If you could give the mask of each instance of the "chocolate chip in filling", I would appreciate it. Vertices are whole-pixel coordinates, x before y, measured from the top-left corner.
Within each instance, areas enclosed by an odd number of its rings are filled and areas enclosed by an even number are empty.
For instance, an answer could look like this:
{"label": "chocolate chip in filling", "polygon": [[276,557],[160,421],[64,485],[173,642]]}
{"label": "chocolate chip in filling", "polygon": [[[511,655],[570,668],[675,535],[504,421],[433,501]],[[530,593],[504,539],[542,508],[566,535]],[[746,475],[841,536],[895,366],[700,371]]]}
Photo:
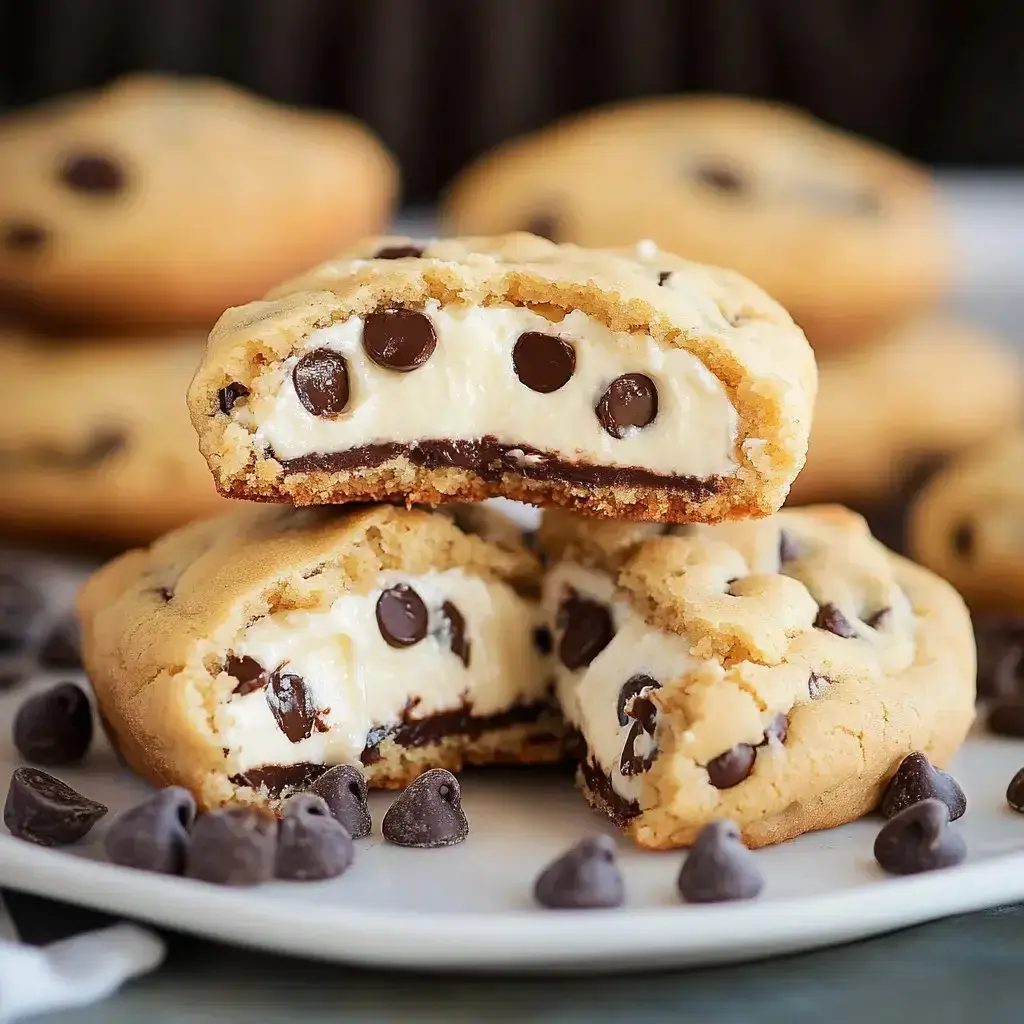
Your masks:
{"label": "chocolate chip in filling", "polygon": [[250,393],[249,388],[237,382],[233,382],[222,388],[218,393],[219,405],[222,412],[226,414],[230,413],[235,404],[240,398],[247,397]]}
{"label": "chocolate chip in filling", "polygon": [[654,381],[645,374],[633,373],[620,376],[611,383],[599,401],[595,411],[606,432],[617,439],[623,438],[630,429],[642,429],[654,421],[658,412],[658,393]]}
{"label": "chocolate chip in filling", "polygon": [[559,609],[557,624],[562,633],[559,649],[559,656],[564,665],[572,670],[588,666],[608,644],[614,635],[611,613],[605,605],[582,597],[574,593],[565,600]]}
{"label": "chocolate chip in filling", "polygon": [[819,606],[818,612],[813,624],[815,628],[822,629],[844,638],[854,638],[858,635],[850,622],[834,604],[826,603]]}
{"label": "chocolate chip in filling", "polygon": [[415,245],[397,245],[395,246],[387,246],[382,248],[374,254],[374,258],[379,259],[390,260],[406,258],[417,258],[422,256],[424,251],[423,247]]}
{"label": "chocolate chip in filling", "polygon": [[471,645],[466,636],[466,626],[464,617],[456,606],[451,601],[445,601],[442,606],[441,612],[448,641],[451,650],[463,663],[468,668],[471,654]]}
{"label": "chocolate chip in filling", "polygon": [[397,648],[409,647],[419,642],[427,635],[428,617],[426,606],[415,590],[405,584],[399,584],[384,591],[379,598],[376,605],[376,618],[382,637],[389,646]]}
{"label": "chocolate chip in filling", "polygon": [[531,331],[520,335],[513,349],[513,363],[517,377],[529,389],[544,394],[556,392],[570,380],[575,370],[575,352],[573,346],[562,338],[541,332]]}
{"label": "chocolate chip in filling", "polygon": [[233,694],[244,695],[264,687],[269,680],[269,675],[264,667],[255,659],[249,656],[237,656],[232,653],[226,659],[224,671],[238,681],[232,692]]}
{"label": "chocolate chip in filling", "polygon": [[269,684],[265,691],[267,703],[280,729],[292,743],[297,743],[310,737],[317,722],[317,710],[312,697],[304,681],[299,675],[284,673],[279,669],[270,675]]}
{"label": "chocolate chip in filling", "polygon": [[350,394],[347,363],[343,356],[329,349],[319,348],[302,356],[295,365],[292,376],[297,397],[307,411],[317,417],[331,418],[341,415],[348,403]]}
{"label": "chocolate chip in filling", "polygon": [[59,178],[64,185],[73,191],[100,196],[112,196],[123,191],[126,184],[126,174],[120,162],[107,155],[99,153],[83,153],[70,155],[60,167]]}
{"label": "chocolate chip in filling", "polygon": [[424,313],[403,309],[388,309],[367,315],[364,323],[363,336],[364,349],[372,361],[381,367],[399,372],[407,372],[417,369],[427,361],[435,350],[437,339],[431,320]]}
{"label": "chocolate chip in filling", "polygon": [[635,715],[629,716],[626,710],[627,704],[645,689],[652,688],[660,688],[660,683],[649,675],[643,674],[636,674],[626,681],[620,690],[617,703],[617,715],[620,726],[624,726],[628,724],[629,717],[638,717]]}

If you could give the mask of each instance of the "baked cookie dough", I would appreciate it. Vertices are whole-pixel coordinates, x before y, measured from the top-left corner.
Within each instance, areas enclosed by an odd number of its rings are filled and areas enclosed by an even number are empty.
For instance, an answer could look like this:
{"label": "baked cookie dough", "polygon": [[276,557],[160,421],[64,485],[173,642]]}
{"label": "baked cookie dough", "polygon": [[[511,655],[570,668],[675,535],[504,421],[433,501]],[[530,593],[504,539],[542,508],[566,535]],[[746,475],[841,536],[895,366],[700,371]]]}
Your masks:
{"label": "baked cookie dough", "polygon": [[993,438],[963,453],[926,485],[911,507],[909,537],[912,555],[953,584],[976,613],[1024,613],[1024,433],[1017,429],[1008,435]]}
{"label": "baked cookie dough", "polygon": [[879,325],[927,306],[937,297],[948,276],[950,248],[927,172],[888,150],[835,130],[798,111],[776,104],[706,96],[636,100],[579,114],[536,133],[498,146],[460,174],[448,191],[444,207],[446,231],[471,235],[527,229],[559,241],[598,247],[623,247],[647,236],[669,250],[703,262],[731,267],[755,281],[789,310],[819,351],[865,340]]}
{"label": "baked cookie dough", "polygon": [[66,342],[0,329],[0,373],[6,390],[0,409],[0,532],[38,535],[51,541],[57,535],[117,544],[144,542],[191,520],[213,514],[229,505],[216,492],[189,425],[184,393],[203,349],[201,337],[190,336]]}
{"label": "baked cookie dough", "polygon": [[189,788],[204,809],[232,802],[266,805],[313,782],[330,764],[360,765],[371,786],[401,787],[430,767],[458,770],[464,764],[548,762],[561,757],[561,726],[550,695],[551,678],[536,605],[540,563],[493,513],[406,510],[384,505],[341,509],[241,508],[231,515],[186,527],[108,564],[87,582],[79,598],[84,662],[113,742],[131,767],[158,785],[178,784]]}
{"label": "baked cookie dough", "polygon": [[710,521],[771,513],[781,504],[804,459],[816,384],[813,355],[802,333],[780,307],[739,275],[686,262],[645,243],[626,253],[599,252],[522,235],[416,242],[406,238],[373,239],[273,291],[267,299],[225,312],[216,326],[188,396],[192,419],[218,487],[224,495],[305,505],[373,500],[437,503],[499,496],[629,518]]}
{"label": "baked cookie dough", "polygon": [[1020,419],[1024,390],[1019,359],[1008,347],[980,327],[941,313],[913,319],[880,335],[873,346],[819,361],[819,390],[806,465],[791,489],[790,504],[832,500],[861,504],[903,497],[916,477],[952,453],[1011,427]]}
{"label": "baked cookie dough", "polygon": [[238,304],[387,223],[398,179],[392,159],[369,130],[351,118],[290,110],[213,80],[137,74],[120,80],[100,91],[53,101],[6,118],[0,126],[0,304],[60,327],[87,325],[102,331],[200,326],[206,330],[226,306]]}
{"label": "baked cookie dough", "polygon": [[967,610],[950,585],[874,542],[861,518],[836,505],[784,512],[765,520],[707,526],[661,527],[585,520],[560,512],[546,512],[538,540],[553,562],[545,580],[543,605],[553,635],[558,699],[570,727],[575,729],[580,782],[590,803],[613,818],[644,848],[688,846],[704,825],[719,818],[736,821],[748,846],[762,846],[853,820],[876,806],[884,785],[907,753],[923,750],[939,766],[947,763],[966,735],[974,714],[975,647]]}

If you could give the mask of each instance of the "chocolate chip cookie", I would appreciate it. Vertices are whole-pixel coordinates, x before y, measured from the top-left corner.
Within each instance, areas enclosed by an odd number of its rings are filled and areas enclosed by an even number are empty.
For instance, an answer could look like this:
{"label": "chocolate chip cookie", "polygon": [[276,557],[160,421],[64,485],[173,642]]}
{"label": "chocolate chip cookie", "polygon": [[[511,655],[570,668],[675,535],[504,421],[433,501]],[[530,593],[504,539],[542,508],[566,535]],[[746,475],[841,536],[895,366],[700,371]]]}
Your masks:
{"label": "chocolate chip cookie", "polygon": [[648,236],[665,248],[708,263],[736,268],[781,302],[805,330],[817,350],[833,349],[868,339],[878,326],[931,304],[947,279],[950,248],[927,173],[892,152],[835,130],[798,111],[780,105],[723,97],[642,99],[590,111],[498,147],[465,170],[450,187],[444,207],[447,231],[480,234],[528,229],[556,240],[590,246],[624,246]]}
{"label": "chocolate chip cookie", "polygon": [[908,753],[921,750],[940,766],[948,762],[966,735],[974,714],[975,651],[970,621],[962,601],[948,584],[876,543],[861,518],[838,506],[821,506],[742,523],[665,527],[595,521],[547,511],[538,540],[553,562],[544,584],[543,605],[553,637],[559,703],[575,735],[572,746],[580,762],[579,779],[591,804],[616,820],[642,846],[660,849],[690,844],[705,824],[721,818],[737,822],[745,844],[758,847],[852,820],[876,806],[887,781]]}
{"label": "chocolate chip cookie", "polygon": [[51,102],[7,118],[0,127],[0,303],[41,319],[106,331],[200,325],[206,330],[225,307],[245,300],[387,222],[398,176],[390,156],[366,128],[348,117],[291,111],[215,81],[144,75],[125,78],[98,92]]}
{"label": "chocolate chip cookie", "polygon": [[476,510],[474,516],[381,506],[321,509],[247,507],[219,519],[191,525],[111,562],[86,583],[79,600],[85,665],[116,748],[133,768],[159,785],[178,784],[190,788],[203,808],[234,802],[265,805],[294,790],[307,788],[333,764],[359,765],[371,786],[400,787],[426,769],[474,764],[551,762],[561,755],[561,724],[551,702],[549,665],[537,638],[539,563],[518,538],[480,528],[488,510]]}
{"label": "chocolate chip cookie", "polygon": [[816,386],[815,365],[805,337],[781,308],[737,274],[689,263],[647,244],[625,253],[594,251],[522,235],[423,242],[394,238],[369,240],[342,257],[274,290],[266,300],[226,311],[216,326],[188,397],[193,421],[219,490],[226,495],[307,505],[372,500],[442,503],[498,496],[628,518],[712,521],[771,513],[780,505],[803,462]]}
{"label": "chocolate chip cookie", "polygon": [[1001,341],[975,325],[941,314],[916,318],[883,333],[873,346],[819,361],[819,393],[806,465],[792,487],[790,502],[802,503],[819,501],[878,502],[902,496],[919,473],[954,452],[1008,428],[1020,418],[1023,390],[1019,360]]}
{"label": "chocolate chip cookie", "polygon": [[1024,433],[1015,431],[983,443],[966,452],[933,478],[916,499],[910,513],[910,545],[913,556],[952,583],[963,595],[975,613],[1024,613]]}
{"label": "chocolate chip cookie", "polygon": [[217,494],[189,427],[183,395],[202,350],[201,338],[193,336],[62,342],[18,332],[0,331],[0,372],[6,391],[0,406],[0,528],[9,534],[63,535],[115,543],[147,541],[167,530],[223,509],[227,503]]}

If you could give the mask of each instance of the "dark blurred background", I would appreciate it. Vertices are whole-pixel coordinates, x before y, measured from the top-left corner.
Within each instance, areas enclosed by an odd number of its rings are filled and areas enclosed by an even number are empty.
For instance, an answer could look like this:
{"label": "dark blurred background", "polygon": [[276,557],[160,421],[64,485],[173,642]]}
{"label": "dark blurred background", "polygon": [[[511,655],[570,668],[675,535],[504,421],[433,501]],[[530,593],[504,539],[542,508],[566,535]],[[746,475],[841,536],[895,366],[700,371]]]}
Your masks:
{"label": "dark blurred background", "polygon": [[828,121],[886,143],[920,159],[940,165],[1005,166],[1024,164],[1024,7],[1023,0],[0,0],[0,106],[16,106],[73,89],[95,86],[128,70],[154,69],[220,75],[282,101],[346,110],[370,122],[400,159],[409,202],[429,201],[464,161],[501,139],[534,128],[570,111],[618,98],[690,90],[731,92],[782,99],[804,107]]}

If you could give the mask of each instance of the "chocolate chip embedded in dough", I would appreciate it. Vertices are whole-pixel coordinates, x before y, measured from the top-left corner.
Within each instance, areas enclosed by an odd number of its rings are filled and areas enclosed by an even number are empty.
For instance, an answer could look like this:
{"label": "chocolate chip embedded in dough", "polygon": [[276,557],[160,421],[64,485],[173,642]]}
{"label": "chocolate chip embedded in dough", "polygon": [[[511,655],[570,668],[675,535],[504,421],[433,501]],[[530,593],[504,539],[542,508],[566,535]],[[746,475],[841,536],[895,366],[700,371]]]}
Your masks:
{"label": "chocolate chip embedded in dough", "polygon": [[237,382],[232,382],[219,390],[218,395],[219,405],[222,413],[229,414],[238,400],[245,397],[249,396],[250,392],[249,388]]}
{"label": "chocolate chip embedded in dough", "polygon": [[437,340],[433,325],[428,317],[420,312],[404,309],[390,309],[371,313],[365,317],[363,332],[363,343],[365,351],[373,362],[384,368],[400,372],[410,372],[422,366],[434,352]]}
{"label": "chocolate chip embedded in dough", "polygon": [[764,878],[757,866],[754,856],[743,843],[737,825],[729,820],[720,820],[708,824],[698,833],[683,864],[676,884],[682,898],[688,903],[708,903],[756,898],[764,887]]}
{"label": "chocolate chip embedded in dough", "polygon": [[186,857],[186,873],[188,877],[220,885],[242,886],[255,885],[271,880],[274,872],[278,828],[276,819],[253,808],[233,807],[204,814],[198,818],[191,832]]}
{"label": "chocolate chip embedded in dough", "polygon": [[932,797],[910,805],[886,823],[877,835],[874,845],[874,857],[886,873],[904,875],[940,869],[957,865],[966,858],[967,851],[964,839],[949,823],[949,810],[943,801]]}
{"label": "chocolate chip embedded in dough", "polygon": [[117,865],[164,874],[179,875],[184,872],[190,831],[196,815],[196,803],[190,792],[182,787],[172,786],[161,790],[144,802],[119,816],[110,826],[104,838],[105,849],[109,860]]}
{"label": "chocolate chip embedded in dough", "polygon": [[275,876],[280,879],[300,881],[320,880],[340,876],[351,864],[355,856],[352,838],[346,829],[331,813],[325,801],[313,792],[293,795],[284,802],[279,826],[275,866]]}
{"label": "chocolate chip embedded in dough", "polygon": [[608,644],[615,633],[609,609],[601,603],[581,597],[573,592],[562,604],[557,614],[557,625],[562,634],[558,650],[560,659],[567,668],[574,670],[589,665]]}
{"label": "chocolate chip embedded in dough", "polygon": [[389,646],[397,648],[409,647],[419,642],[427,635],[428,623],[428,614],[425,604],[413,588],[405,584],[399,584],[382,592],[376,604],[376,620],[382,637]]}
{"label": "chocolate chip embedded in dough", "polygon": [[100,153],[71,154],[62,164],[59,171],[59,178],[64,185],[74,191],[93,195],[108,196],[116,195],[125,189],[127,177],[123,165],[113,157]]}
{"label": "chocolate chip embedded in dough", "polygon": [[740,743],[708,762],[706,768],[711,784],[718,789],[726,789],[734,787],[746,779],[753,769],[756,758],[756,749],[749,744]]}
{"label": "chocolate chip embedded in dough", "polygon": [[881,814],[891,819],[908,807],[923,800],[933,798],[941,800],[947,806],[950,821],[960,818],[965,812],[967,804],[964,791],[952,776],[932,765],[926,754],[922,752],[913,752],[905,757],[885,788],[880,805]]}
{"label": "chocolate chip embedded in dough", "polygon": [[445,601],[442,606],[441,613],[445,623],[445,629],[451,651],[460,659],[465,666],[469,667],[471,652],[471,645],[466,636],[466,626],[464,617],[456,606],[451,601]]}
{"label": "chocolate chip embedded in dough", "polygon": [[382,833],[387,840],[400,846],[430,848],[454,845],[464,840],[469,833],[469,825],[462,807],[460,786],[454,775],[445,769],[435,768],[420,775],[390,806],[382,822]]}
{"label": "chocolate chip embedded in dough", "polygon": [[976,538],[975,528],[973,522],[965,520],[955,523],[950,533],[950,542],[953,552],[959,559],[966,560],[970,559],[974,553]]}
{"label": "chocolate chip embedded in dough", "polygon": [[618,439],[623,438],[630,429],[642,429],[654,421],[658,412],[658,394],[656,385],[649,376],[639,373],[629,373],[616,378],[609,386],[599,401],[595,410],[599,420],[607,433]]}
{"label": "chocolate chip embedded in dough", "polygon": [[423,247],[416,245],[408,244],[383,247],[374,254],[374,258],[379,259],[390,260],[406,258],[417,258],[422,256],[424,251]]}
{"label": "chocolate chip embedded in dough", "polygon": [[858,635],[852,626],[835,604],[826,603],[819,606],[818,612],[813,624],[815,628],[825,630],[843,638],[854,638]]}
{"label": "chocolate chip embedded in dough", "polygon": [[49,238],[49,232],[38,224],[28,221],[12,221],[0,225],[0,245],[10,251],[20,253],[36,253],[44,248]]}
{"label": "chocolate chip embedded in dough", "polygon": [[3,813],[3,821],[13,836],[47,847],[72,844],[82,838],[107,811],[105,806],[82,795],[58,779],[39,769],[20,767],[12,774]]}
{"label": "chocolate chip embedded in dough", "polygon": [[616,863],[614,841],[605,835],[582,839],[545,868],[534,883],[534,899],[542,906],[553,909],[606,909],[620,906],[624,900],[625,890],[623,877]]}
{"label": "chocolate chip embedded in dough", "polygon": [[[643,690],[649,688],[660,688],[660,683],[651,676],[644,674],[635,674],[626,681],[622,686],[619,693],[617,703],[617,715],[620,726],[627,726],[629,719],[626,709],[627,704]],[[638,717],[634,715],[630,717]]]}
{"label": "chocolate chip embedded in dough", "polygon": [[530,330],[520,335],[513,349],[512,358],[515,371],[520,382],[533,391],[544,394],[556,392],[570,380],[575,370],[575,351],[572,345],[561,337]]}
{"label": "chocolate chip embedded in dough", "polygon": [[327,348],[319,348],[302,356],[294,366],[292,378],[297,397],[305,409],[314,416],[328,418],[340,416],[348,404],[350,391],[347,362],[341,354]]}
{"label": "chocolate chip embedded in dough", "polygon": [[68,682],[60,684],[31,697],[22,704],[15,717],[13,725],[13,744],[26,761],[49,767],[68,765],[81,761],[91,744],[93,733],[93,722],[90,702],[84,691],[76,684]]}
{"label": "chocolate chip embedded in dough", "polygon": [[265,693],[268,706],[280,729],[292,743],[297,743],[310,737],[317,722],[317,708],[304,680],[300,676],[277,669],[271,675]]}
{"label": "chocolate chip embedded in dough", "polygon": [[345,828],[354,840],[370,834],[372,825],[367,799],[367,783],[361,771],[351,765],[339,765],[329,769],[314,782],[309,791],[324,799],[331,813]]}
{"label": "chocolate chip embedded in dough", "polygon": [[738,169],[722,162],[707,162],[697,166],[693,173],[695,180],[704,187],[723,195],[740,196],[748,192],[750,184]]}
{"label": "chocolate chip embedded in dough", "polygon": [[527,219],[524,230],[530,233],[556,243],[561,233],[561,226],[559,218],[553,211],[537,211]]}
{"label": "chocolate chip embedded in dough", "polygon": [[269,680],[269,673],[257,660],[249,656],[238,656],[232,653],[226,659],[224,672],[236,679],[237,685],[232,689],[233,694],[244,695],[264,687]]}

